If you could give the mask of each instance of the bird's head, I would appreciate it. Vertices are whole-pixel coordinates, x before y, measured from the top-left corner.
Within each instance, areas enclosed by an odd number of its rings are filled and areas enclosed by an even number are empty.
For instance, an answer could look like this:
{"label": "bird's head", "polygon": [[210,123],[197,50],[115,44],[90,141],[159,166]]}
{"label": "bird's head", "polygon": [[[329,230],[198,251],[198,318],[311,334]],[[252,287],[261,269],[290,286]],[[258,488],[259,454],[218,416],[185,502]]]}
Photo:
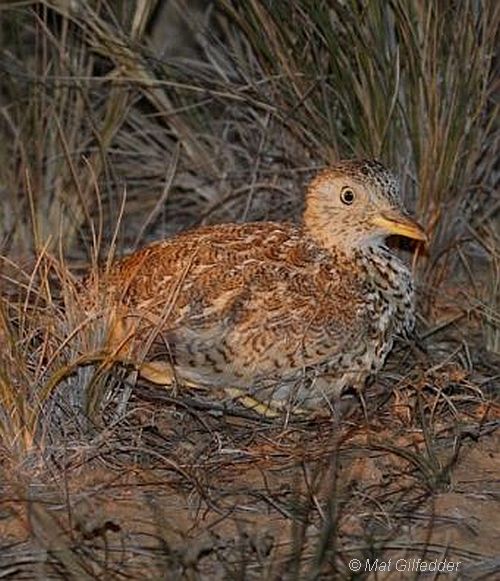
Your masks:
{"label": "bird's head", "polygon": [[385,239],[392,234],[426,242],[427,237],[422,227],[408,215],[401,201],[398,182],[392,173],[377,161],[367,160],[350,160],[340,162],[320,172],[311,182],[307,192],[304,216],[304,227],[313,238],[323,246],[329,248],[337,247],[349,253],[356,249],[383,244]]}

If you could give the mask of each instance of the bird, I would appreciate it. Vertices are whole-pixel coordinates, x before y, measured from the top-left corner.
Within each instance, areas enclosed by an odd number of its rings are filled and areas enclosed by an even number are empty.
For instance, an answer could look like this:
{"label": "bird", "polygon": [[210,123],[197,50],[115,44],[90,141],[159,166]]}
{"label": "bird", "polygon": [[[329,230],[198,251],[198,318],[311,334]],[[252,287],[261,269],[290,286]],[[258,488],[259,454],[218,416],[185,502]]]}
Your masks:
{"label": "bird", "polygon": [[299,223],[272,221],[219,224],[194,228],[146,246],[112,263],[99,277],[99,294],[105,298],[108,327],[106,347],[121,362],[132,364],[144,379],[157,385],[219,391],[260,414],[272,417],[285,413],[305,413],[329,409],[346,389],[362,390],[368,378],[379,372],[397,336],[409,336],[415,326],[415,290],[411,271],[386,243],[388,237],[395,235],[426,243],[426,231],[406,210],[401,201],[399,184],[394,174],[376,159],[341,160],[318,172],[306,188],[304,210]]}

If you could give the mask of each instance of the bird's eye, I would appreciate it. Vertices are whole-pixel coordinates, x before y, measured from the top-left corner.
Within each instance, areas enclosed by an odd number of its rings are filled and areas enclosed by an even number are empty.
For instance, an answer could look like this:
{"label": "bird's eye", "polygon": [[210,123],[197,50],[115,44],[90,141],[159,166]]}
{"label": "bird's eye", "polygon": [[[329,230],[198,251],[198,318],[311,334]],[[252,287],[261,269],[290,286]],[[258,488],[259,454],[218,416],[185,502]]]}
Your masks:
{"label": "bird's eye", "polygon": [[344,188],[341,193],[340,197],[342,202],[347,205],[351,205],[354,201],[355,197],[355,195],[352,189],[348,188]]}

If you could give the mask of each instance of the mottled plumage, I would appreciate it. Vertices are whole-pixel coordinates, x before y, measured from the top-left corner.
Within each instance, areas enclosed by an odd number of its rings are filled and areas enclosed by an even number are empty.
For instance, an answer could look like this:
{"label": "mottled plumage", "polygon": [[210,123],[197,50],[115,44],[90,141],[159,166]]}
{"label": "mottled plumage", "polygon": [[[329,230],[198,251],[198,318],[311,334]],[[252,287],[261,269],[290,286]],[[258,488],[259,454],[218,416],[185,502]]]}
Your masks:
{"label": "mottled plumage", "polygon": [[123,360],[134,362],[143,376],[157,383],[219,388],[266,413],[284,408],[319,409],[346,386],[362,387],[366,377],[380,369],[396,335],[409,332],[414,326],[414,294],[411,276],[405,265],[383,245],[386,237],[392,233],[422,240],[426,237],[420,226],[406,215],[400,201],[397,180],[380,164],[373,161],[344,161],[320,173],[309,185],[302,225],[270,222],[219,225],[195,229],[145,248],[116,262],[101,279],[101,290],[110,308],[110,332],[107,347]]}

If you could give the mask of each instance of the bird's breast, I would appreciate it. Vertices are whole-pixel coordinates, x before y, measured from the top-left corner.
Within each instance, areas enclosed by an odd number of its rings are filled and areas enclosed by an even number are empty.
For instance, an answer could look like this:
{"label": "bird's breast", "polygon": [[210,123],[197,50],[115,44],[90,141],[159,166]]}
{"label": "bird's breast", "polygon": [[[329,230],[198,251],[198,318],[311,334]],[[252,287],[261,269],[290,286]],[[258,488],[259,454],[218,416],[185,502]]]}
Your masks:
{"label": "bird's breast", "polygon": [[395,256],[386,249],[381,249],[377,252],[372,252],[363,258],[366,280],[369,314],[371,322],[370,329],[372,335],[378,344],[383,345],[385,353],[381,354],[385,358],[392,345],[392,340],[395,335],[404,335],[412,331],[415,323],[414,287],[411,274],[407,267]]}

